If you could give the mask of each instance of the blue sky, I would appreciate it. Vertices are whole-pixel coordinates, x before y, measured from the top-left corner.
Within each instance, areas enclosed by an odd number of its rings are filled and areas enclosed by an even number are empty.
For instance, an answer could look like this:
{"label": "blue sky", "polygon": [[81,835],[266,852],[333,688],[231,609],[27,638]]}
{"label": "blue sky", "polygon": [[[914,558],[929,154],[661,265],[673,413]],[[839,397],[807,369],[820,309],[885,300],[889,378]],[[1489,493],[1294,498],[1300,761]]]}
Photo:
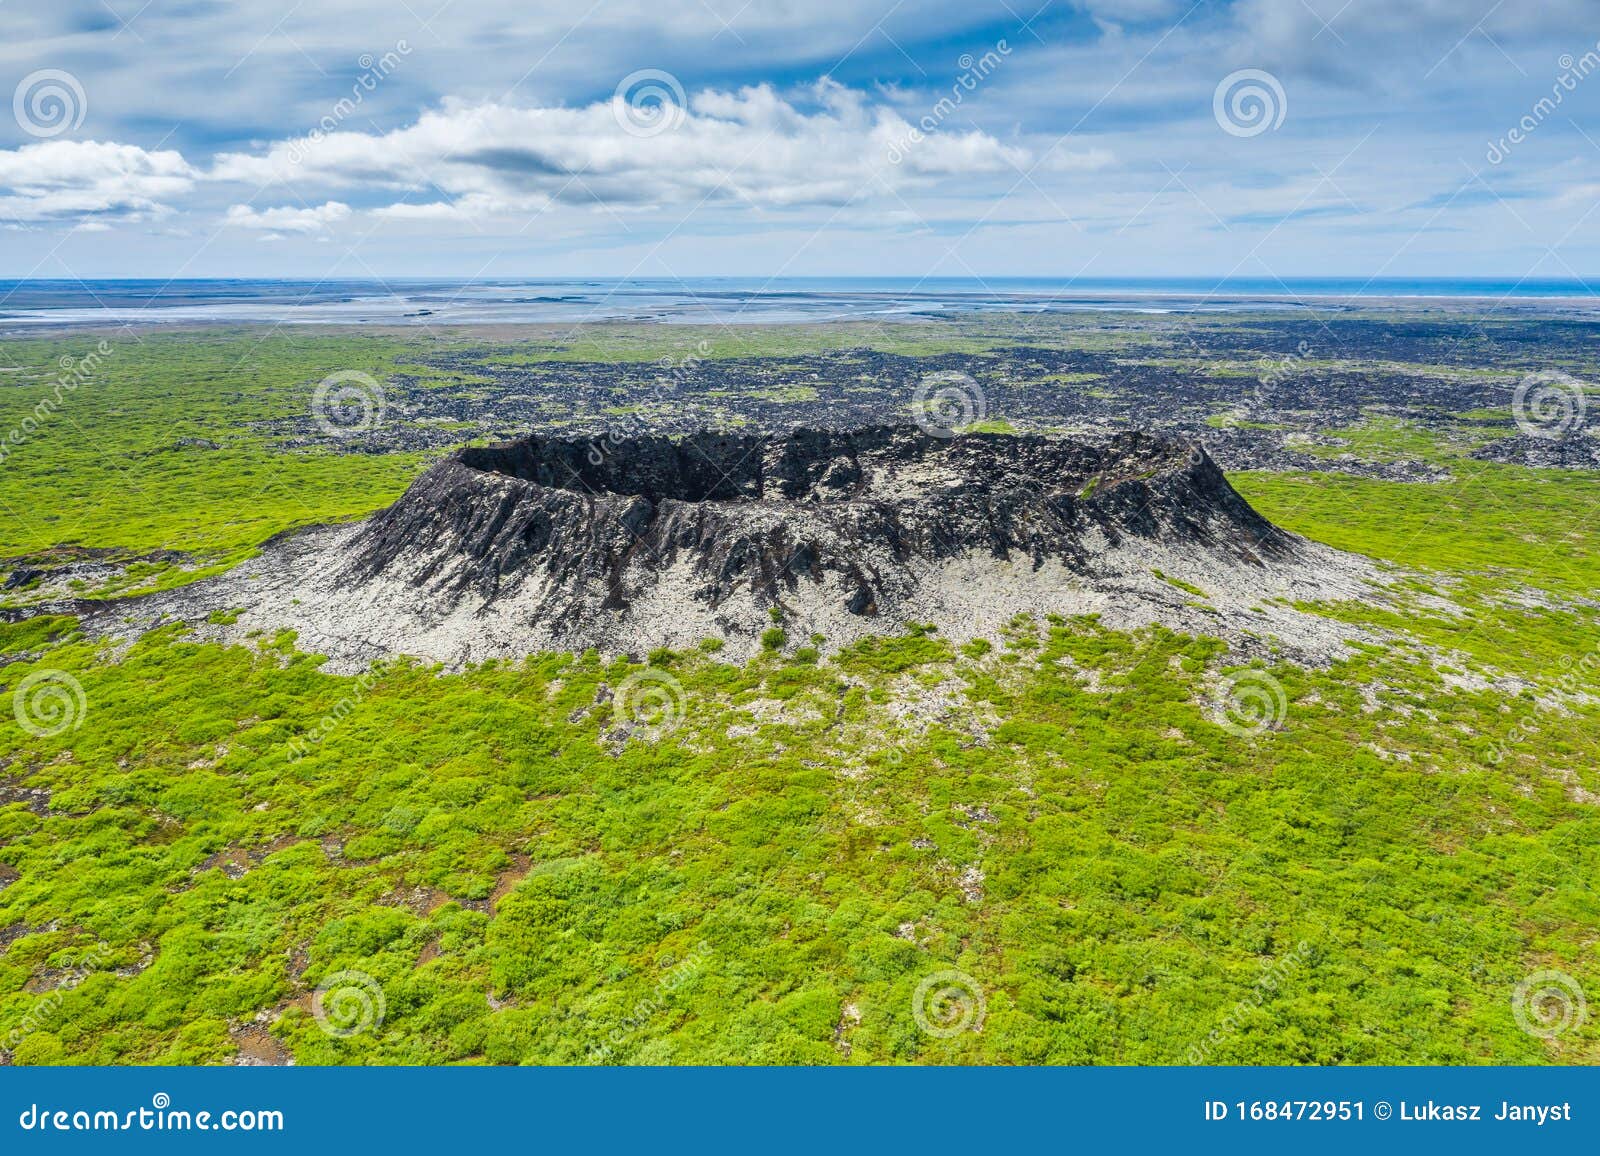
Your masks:
{"label": "blue sky", "polygon": [[1588,276],[1599,272],[1600,119],[1600,2],[1547,0],[1535,6],[1485,0],[1154,0],[849,2],[845,0],[577,0],[513,6],[466,0],[323,0],[246,5],[200,0],[8,0],[0,79],[14,101],[0,121],[0,276],[947,276]]}

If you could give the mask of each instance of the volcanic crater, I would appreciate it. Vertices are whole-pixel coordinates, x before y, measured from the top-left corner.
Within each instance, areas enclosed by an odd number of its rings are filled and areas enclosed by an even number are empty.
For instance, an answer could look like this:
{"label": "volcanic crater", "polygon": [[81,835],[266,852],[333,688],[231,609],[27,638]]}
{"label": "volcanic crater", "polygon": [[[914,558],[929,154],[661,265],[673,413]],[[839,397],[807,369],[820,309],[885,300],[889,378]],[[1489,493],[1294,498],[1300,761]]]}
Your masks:
{"label": "volcanic crater", "polygon": [[456,451],[422,475],[395,504],[362,524],[314,528],[282,537],[227,575],[116,607],[100,628],[122,632],[181,617],[202,637],[238,638],[253,630],[295,629],[302,649],[326,654],[333,670],[358,670],[375,659],[404,653],[456,666],[550,649],[636,655],[718,639],[731,659],[758,653],[781,624],[787,645],[814,644],[826,652],[869,635],[932,627],[953,641],[998,636],[1017,615],[1097,615],[1108,628],[1129,629],[1158,622],[1186,632],[1224,636],[1240,651],[1326,661],[1341,652],[1353,629],[1294,609],[1295,602],[1364,597],[1379,578],[1370,563],[1285,532],[1250,508],[1198,442],[1133,430],[1093,444],[1039,435],[930,432],[911,425],[859,429],[582,439],[540,436]]}
{"label": "volcanic crater", "polygon": [[930,567],[969,554],[1091,573],[1097,556],[1129,539],[1207,547],[1246,563],[1292,556],[1295,542],[1249,508],[1197,444],[1132,432],[1099,447],[1036,436],[981,434],[942,436],[913,427],[880,427],[848,432],[798,430],[783,436],[712,434],[586,442],[535,437],[492,447],[463,449],[427,474],[395,505],[374,519],[354,544],[356,581],[398,577],[438,598],[537,598],[536,617],[558,628],[583,623],[597,611],[626,612],[649,597],[672,575],[695,603],[714,613],[742,597],[757,607],[783,609],[786,600],[823,601],[834,590],[839,608],[855,616],[889,614],[915,599]]}

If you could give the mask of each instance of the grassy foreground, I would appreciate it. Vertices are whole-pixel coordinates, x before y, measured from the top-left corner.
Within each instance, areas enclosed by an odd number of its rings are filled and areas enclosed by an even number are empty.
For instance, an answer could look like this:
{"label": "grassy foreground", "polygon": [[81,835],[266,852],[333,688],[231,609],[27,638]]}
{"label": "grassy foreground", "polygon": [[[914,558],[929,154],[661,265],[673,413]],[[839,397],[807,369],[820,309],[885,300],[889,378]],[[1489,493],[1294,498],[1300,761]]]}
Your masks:
{"label": "grassy foreground", "polygon": [[[1582,599],[1596,590],[1595,476],[1458,461],[1455,481],[1429,486],[1319,475],[1243,475],[1236,483],[1270,517],[1317,538],[1425,571],[1405,613],[1342,605],[1320,611],[1396,634],[1329,669],[1237,668],[1216,640],[1106,632],[1091,620],[1018,621],[1005,639],[957,651],[929,632],[857,647],[828,662],[777,629],[765,658],[731,667],[709,649],[628,663],[549,654],[450,675],[399,662],[357,679],[329,676],[286,635],[232,648],[189,642],[180,626],[151,634],[120,655],[84,639],[67,617],[0,626],[0,690],[29,704],[0,731],[0,1048],[15,1063],[220,1063],[241,1057],[305,1063],[1530,1063],[1600,1062],[1600,1030],[1580,993],[1599,993],[1600,697],[1588,683],[1600,632]],[[80,543],[140,550],[182,539],[217,563],[251,549],[285,518],[355,516],[393,496],[421,459],[274,445],[271,421],[304,405],[305,382],[327,368],[327,349],[269,365],[245,422],[227,416],[198,372],[136,363],[126,372],[167,372],[167,400],[140,409],[134,388],[105,392],[99,420],[149,451],[118,459],[49,426],[76,457],[13,456],[0,496],[34,515],[7,525],[9,553]],[[193,435],[220,445],[173,449],[175,410],[194,405]],[[287,478],[284,495],[241,477],[257,456]],[[1240,687],[1256,689],[1266,717],[1240,717]],[[39,520],[55,493],[73,537]]]}
{"label": "grassy foreground", "polygon": [[[4,810],[0,830],[16,879],[0,893],[0,925],[16,936],[0,960],[0,1033],[22,1027],[16,1062],[220,1062],[264,1011],[274,1039],[302,1062],[874,1062],[1180,1062],[1200,1056],[1218,1062],[1584,1062],[1600,1058],[1592,1025],[1547,1042],[1518,1029],[1511,994],[1526,974],[1551,967],[1594,985],[1600,816],[1573,788],[1600,789],[1588,759],[1596,722],[1592,709],[1549,719],[1514,767],[1485,762],[1485,743],[1510,725],[1494,692],[1449,692],[1431,666],[1377,653],[1320,674],[1273,670],[1287,705],[1273,729],[1242,736],[1216,725],[1201,678],[1220,646],[1159,631],[1129,638],[1078,621],[1019,628],[1005,649],[972,658],[917,636],[818,663],[803,651],[734,669],[701,655],[653,655],[662,712],[631,720],[603,695],[639,670],[580,657],[547,657],[450,676],[398,665],[365,682],[328,677],[281,639],[253,653],[154,635],[111,663],[59,621],[5,631],[8,674],[68,670],[84,687],[81,727],[21,745],[7,729],[0,757],[32,768],[27,795]],[[982,1014],[981,1028],[940,1037],[918,1027],[918,984],[945,971]],[[890,705],[942,695],[991,724],[985,738],[955,724],[893,726]],[[329,981],[370,1001],[348,1037],[324,1032],[306,994]],[[45,996],[29,987],[79,968],[82,982]],[[1362,687],[1387,684],[1380,709],[1364,709]],[[293,738],[321,733],[307,757],[292,759]]]}

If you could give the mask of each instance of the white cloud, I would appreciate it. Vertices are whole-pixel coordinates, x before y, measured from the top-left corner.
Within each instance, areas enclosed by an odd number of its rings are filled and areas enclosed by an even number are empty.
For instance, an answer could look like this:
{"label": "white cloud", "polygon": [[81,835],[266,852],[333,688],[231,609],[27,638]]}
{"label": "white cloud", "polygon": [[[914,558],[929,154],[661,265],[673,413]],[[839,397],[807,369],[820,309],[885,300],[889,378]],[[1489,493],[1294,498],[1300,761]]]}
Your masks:
{"label": "white cloud", "polygon": [[269,231],[269,239],[279,239],[271,235],[286,232],[304,234],[317,233],[352,215],[349,206],[340,202],[330,201],[319,206],[298,208],[290,207],[276,207],[258,211],[247,205],[236,204],[229,208],[225,220],[226,224],[232,227]]}
{"label": "white cloud", "polygon": [[137,219],[169,212],[169,201],[191,190],[198,175],[176,150],[149,151],[134,145],[91,141],[53,140],[0,151],[0,215],[23,221],[70,220],[83,217]]}
{"label": "white cloud", "polygon": [[[557,204],[622,209],[709,202],[740,203],[763,210],[805,205],[841,205],[959,179],[1015,174],[1032,164],[1032,153],[979,131],[950,126],[919,135],[901,113],[838,85],[823,81],[794,102],[766,85],[697,94],[664,131],[619,99],[578,107],[519,108],[497,103],[449,102],[408,126],[382,134],[344,131],[277,142],[258,154],[222,154],[209,174],[216,179],[297,187],[387,189],[396,201],[378,212],[392,219],[421,220],[525,214]],[[1051,158],[1062,167],[1097,167],[1110,159],[1103,150]]]}
{"label": "white cloud", "polygon": [[[766,5],[723,0],[673,7],[651,0],[562,0],[523,6],[445,5],[424,30],[404,8],[379,0],[325,0],[279,20],[250,5],[152,6],[135,20],[139,49],[94,0],[64,0],[7,16],[13,78],[41,66],[72,71],[89,94],[83,130],[0,154],[0,255],[16,273],[50,257],[67,226],[145,216],[155,223],[78,239],[78,272],[227,274],[260,269],[303,273],[306,245],[279,260],[260,239],[329,239],[340,225],[281,227],[265,219],[212,236],[232,203],[293,206],[345,203],[376,230],[360,230],[361,261],[385,273],[630,272],[661,250],[660,272],[923,272],[943,260],[945,272],[1177,272],[1233,269],[1241,235],[1254,255],[1244,272],[1461,272],[1531,268],[1555,247],[1575,270],[1600,264],[1596,232],[1581,220],[1600,178],[1600,159],[1582,135],[1600,100],[1600,80],[1590,79],[1502,166],[1482,174],[1509,206],[1478,189],[1455,195],[1468,166],[1482,170],[1486,146],[1552,88],[1563,53],[1580,56],[1596,42],[1595,0],[1542,0],[1538,5],[1384,0],[1071,0],[1046,12],[997,0],[908,0],[888,15],[852,0]],[[1216,83],[1237,68],[1265,68],[1284,84],[1290,110],[1281,130],[1243,141],[1224,134],[1212,120]],[[624,133],[607,98],[621,77],[647,67],[674,72],[691,96],[681,124],[652,138]],[[947,112],[963,57],[997,46],[1006,38],[1005,62]],[[404,39],[414,49],[382,80],[357,89],[363,61]],[[826,73],[855,86],[765,87],[762,81]],[[887,154],[932,114],[938,127],[892,164]],[[1408,238],[1432,217],[1450,236]],[[298,135],[336,120],[336,132],[315,141]]]}
{"label": "white cloud", "polygon": [[1137,21],[1172,20],[1183,15],[1184,11],[1192,6],[1190,0],[1074,0],[1074,7],[1102,20],[1119,23]]}

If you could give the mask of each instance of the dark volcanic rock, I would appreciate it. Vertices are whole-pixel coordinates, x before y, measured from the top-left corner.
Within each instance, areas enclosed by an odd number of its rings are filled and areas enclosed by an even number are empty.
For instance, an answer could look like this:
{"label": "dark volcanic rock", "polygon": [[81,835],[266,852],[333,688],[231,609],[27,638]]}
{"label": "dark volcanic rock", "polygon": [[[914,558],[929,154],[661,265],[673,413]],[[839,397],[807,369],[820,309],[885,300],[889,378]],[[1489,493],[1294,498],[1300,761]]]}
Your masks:
{"label": "dark volcanic rock", "polygon": [[1478,459],[1538,468],[1563,468],[1592,469],[1600,465],[1600,442],[1582,430],[1560,438],[1544,438],[1522,435],[1499,440],[1474,450],[1471,456]]}
{"label": "dark volcanic rock", "polygon": [[1202,448],[1186,440],[1132,432],[1098,446],[1042,437],[978,433],[944,438],[910,427],[879,427],[847,432],[799,429],[785,436],[703,434],[676,439],[645,437],[601,444],[534,437],[491,447],[463,449],[422,476],[395,505],[372,520],[352,544],[351,580],[398,579],[448,601],[471,595],[486,602],[538,592],[543,615],[556,622],[570,617],[569,599],[621,610],[651,591],[663,574],[687,575],[692,598],[714,609],[742,591],[758,605],[778,604],[806,583],[827,585],[850,614],[867,615],[914,592],[920,568],[972,554],[1042,565],[1053,558],[1074,572],[1094,573],[1099,554],[1128,540],[1194,546],[1249,564],[1291,555],[1297,541],[1263,519],[1236,493]]}
{"label": "dark volcanic rock", "polygon": [[1276,529],[1249,507],[1197,443],[1131,431],[1099,444],[1000,434],[937,436],[912,427],[874,427],[849,431],[798,430],[785,435],[719,434],[584,441],[538,437],[457,452],[419,478],[398,502],[365,524],[317,527],[282,536],[233,572],[86,615],[86,631],[121,634],[181,618],[201,637],[233,640],[285,629],[343,671],[388,655],[414,655],[452,666],[555,650],[639,655],[719,641],[724,658],[742,659],[775,646],[812,644],[825,653],[875,635],[935,629],[949,642],[1001,638],[1022,616],[1095,616],[1111,630],[1159,624],[1185,632],[1223,637],[1242,654],[1332,661],[1359,629],[1294,609],[1297,604],[1365,598],[1381,580],[1369,562]]}

